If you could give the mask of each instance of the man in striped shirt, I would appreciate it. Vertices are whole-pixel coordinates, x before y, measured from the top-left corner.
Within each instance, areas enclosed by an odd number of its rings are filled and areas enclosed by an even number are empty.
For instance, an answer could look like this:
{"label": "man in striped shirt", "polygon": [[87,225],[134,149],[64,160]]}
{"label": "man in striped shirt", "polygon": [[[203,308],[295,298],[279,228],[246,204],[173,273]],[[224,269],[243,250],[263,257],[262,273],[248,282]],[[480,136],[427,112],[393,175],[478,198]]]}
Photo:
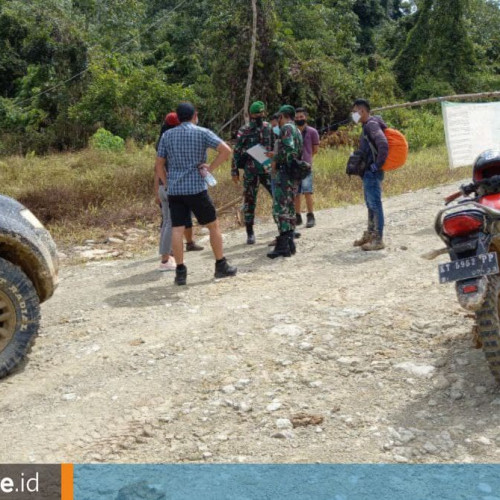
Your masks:
{"label": "man in striped shirt", "polygon": [[[198,116],[195,108],[191,103],[185,102],[178,105],[177,112],[180,125],[164,133],[159,143],[155,167],[156,173],[165,172],[165,166],[168,161],[167,191],[172,222],[172,248],[177,265],[175,281],[176,285],[186,285],[187,269],[183,261],[183,236],[186,218],[190,210],[194,214],[200,225],[206,225],[210,233],[210,243],[216,260],[214,277],[221,278],[236,275],[237,268],[229,264],[224,256],[222,236],[217,219],[215,207],[207,192],[206,182],[200,173],[203,168],[211,172],[227,160],[231,154],[231,149],[226,143],[210,130],[197,126]],[[215,149],[218,154],[211,164],[207,164],[207,148]]]}

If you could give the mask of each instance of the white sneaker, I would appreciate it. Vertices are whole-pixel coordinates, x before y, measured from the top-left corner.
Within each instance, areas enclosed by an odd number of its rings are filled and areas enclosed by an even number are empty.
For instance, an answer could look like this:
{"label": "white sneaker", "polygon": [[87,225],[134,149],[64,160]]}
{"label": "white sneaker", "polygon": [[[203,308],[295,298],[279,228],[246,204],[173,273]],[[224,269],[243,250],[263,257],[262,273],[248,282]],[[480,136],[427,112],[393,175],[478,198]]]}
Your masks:
{"label": "white sneaker", "polygon": [[169,271],[174,271],[176,268],[176,263],[175,258],[171,256],[168,261],[164,263],[162,261],[160,264],[158,270],[162,272]]}

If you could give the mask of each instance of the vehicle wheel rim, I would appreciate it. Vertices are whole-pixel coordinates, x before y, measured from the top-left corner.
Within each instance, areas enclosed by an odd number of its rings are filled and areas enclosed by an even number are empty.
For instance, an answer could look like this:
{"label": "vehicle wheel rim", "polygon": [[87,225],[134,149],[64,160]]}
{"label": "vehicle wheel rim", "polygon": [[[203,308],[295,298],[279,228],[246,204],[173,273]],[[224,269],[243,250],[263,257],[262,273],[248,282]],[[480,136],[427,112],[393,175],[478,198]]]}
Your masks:
{"label": "vehicle wheel rim", "polygon": [[10,342],[15,333],[16,317],[16,313],[14,305],[9,297],[5,293],[0,290],[0,352],[4,350]]}

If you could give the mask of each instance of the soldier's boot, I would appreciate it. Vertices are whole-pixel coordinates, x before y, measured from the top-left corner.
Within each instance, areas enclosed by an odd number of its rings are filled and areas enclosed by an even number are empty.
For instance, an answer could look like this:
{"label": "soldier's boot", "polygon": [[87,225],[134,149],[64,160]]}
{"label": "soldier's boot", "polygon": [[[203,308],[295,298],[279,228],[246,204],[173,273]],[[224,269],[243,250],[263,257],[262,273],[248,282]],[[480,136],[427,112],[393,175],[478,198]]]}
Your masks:
{"label": "soldier's boot", "polygon": [[215,271],[214,278],[221,278],[235,276],[237,272],[237,268],[234,266],[230,266],[225,257],[215,263]]}
{"label": "soldier's boot", "polygon": [[247,244],[255,244],[255,237],[253,229],[253,224],[251,223],[246,223],[247,240]]}
{"label": "soldier's boot", "polygon": [[289,237],[287,233],[281,233],[277,238],[277,242],[275,248],[271,252],[267,253],[267,257],[273,259],[281,256],[286,257],[290,257],[291,253],[289,241]]}
{"label": "soldier's boot", "polygon": [[183,264],[179,265],[177,265],[176,270],[176,272],[174,282],[177,285],[186,285],[187,279],[187,267]]}
{"label": "soldier's boot", "polygon": [[293,231],[289,231],[286,233],[288,237],[288,241],[291,254],[291,255],[295,255],[296,253],[296,246],[294,240],[294,233]]}
{"label": "soldier's boot", "polygon": [[385,248],[385,246],[382,239],[379,235],[375,233],[375,235],[370,241],[366,243],[361,246],[362,250],[367,251],[374,251],[381,250]]}
{"label": "soldier's boot", "polygon": [[365,244],[369,243],[376,235],[374,231],[367,230],[363,233],[362,237],[354,241],[353,246],[357,247],[358,246],[362,246]]}
{"label": "soldier's boot", "polygon": [[306,228],[311,228],[315,226],[315,218],[313,213],[307,213],[307,219]]}
{"label": "soldier's boot", "polygon": [[303,222],[302,218],[301,213],[296,213],[296,224],[297,226],[303,224]]}
{"label": "soldier's boot", "polygon": [[301,237],[301,233],[299,232],[294,231],[293,233],[293,237],[296,239],[299,239]]}

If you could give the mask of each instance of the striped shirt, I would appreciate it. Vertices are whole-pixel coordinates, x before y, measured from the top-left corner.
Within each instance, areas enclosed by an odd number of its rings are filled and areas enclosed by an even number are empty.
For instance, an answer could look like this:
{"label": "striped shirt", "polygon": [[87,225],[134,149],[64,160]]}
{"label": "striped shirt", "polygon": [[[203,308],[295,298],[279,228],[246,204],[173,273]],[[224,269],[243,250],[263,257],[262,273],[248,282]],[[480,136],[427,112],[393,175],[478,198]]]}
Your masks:
{"label": "striped shirt", "polygon": [[207,189],[206,182],[199,172],[198,166],[207,161],[207,148],[216,149],[222,141],[217,135],[208,129],[197,126],[190,122],[183,122],[178,126],[165,132],[162,136],[158,148],[157,156],[167,160],[168,168],[168,195],[190,195],[199,193]]}

